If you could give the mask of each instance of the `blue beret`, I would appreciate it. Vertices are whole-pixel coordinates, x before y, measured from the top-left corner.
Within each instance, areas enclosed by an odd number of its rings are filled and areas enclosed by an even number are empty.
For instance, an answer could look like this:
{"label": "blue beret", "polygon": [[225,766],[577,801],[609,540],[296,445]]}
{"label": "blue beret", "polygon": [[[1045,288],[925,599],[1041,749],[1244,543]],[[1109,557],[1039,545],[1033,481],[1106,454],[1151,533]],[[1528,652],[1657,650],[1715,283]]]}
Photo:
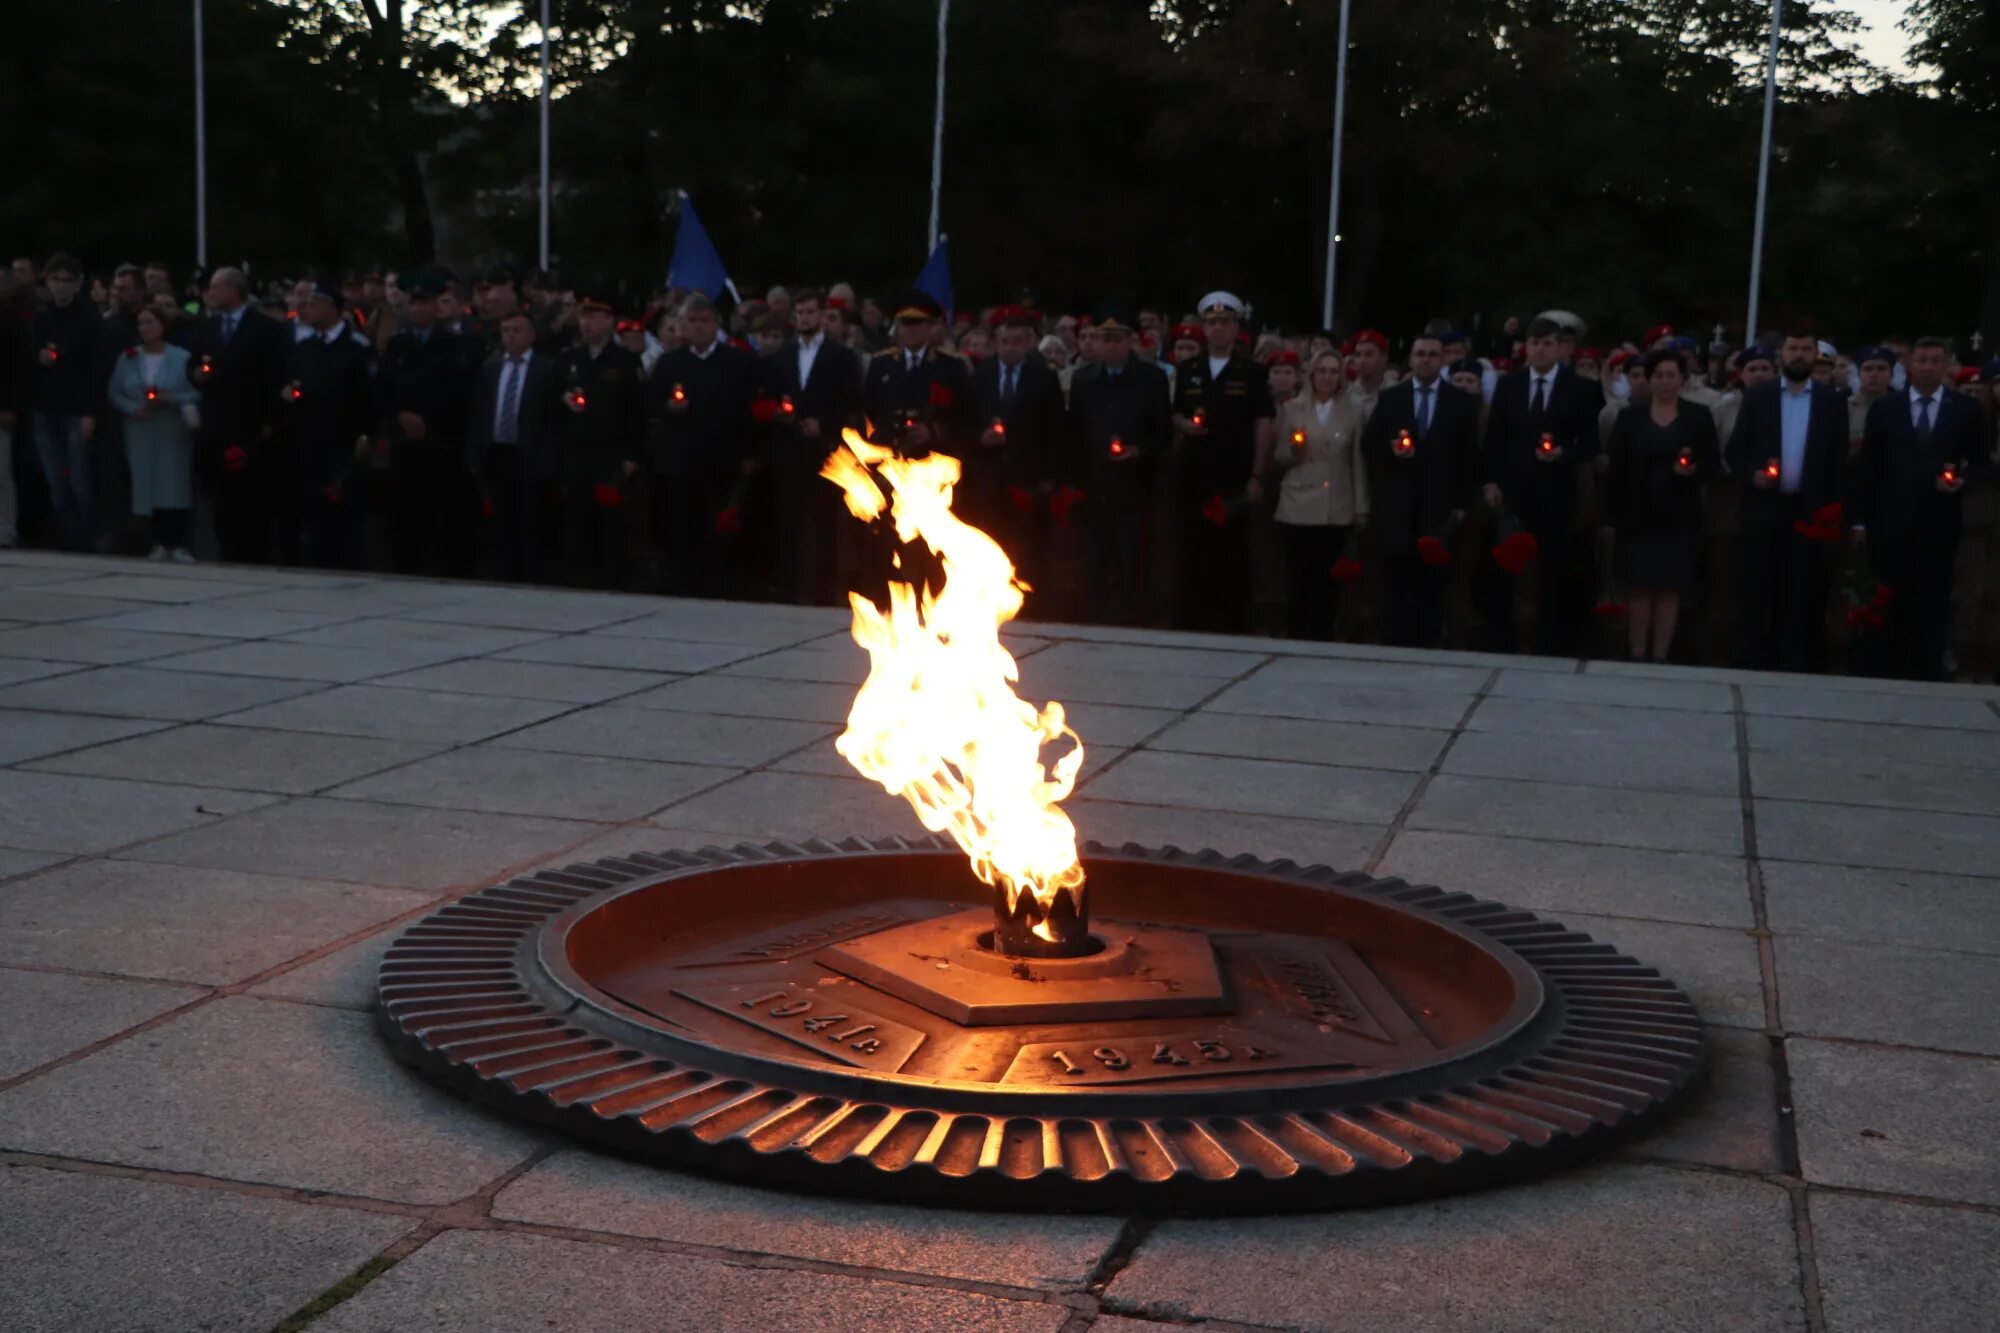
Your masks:
{"label": "blue beret", "polygon": [[315,280],[308,299],[324,299],[338,306],[342,304],[343,298],[340,292],[324,280]]}
{"label": "blue beret", "polygon": [[2000,380],[2000,356],[1996,356],[1988,361],[1981,369],[1980,378],[1981,382],[1989,382]]}
{"label": "blue beret", "polygon": [[1769,347],[1759,345],[1748,348],[1744,351],[1739,359],[1739,367],[1746,366],[1752,362],[1761,360],[1775,364],[1775,355]]}
{"label": "blue beret", "polygon": [[1883,361],[1893,366],[1897,360],[1896,354],[1886,346],[1874,345],[1862,349],[1853,355],[1852,360],[1857,367],[1865,364],[1870,361]]}
{"label": "blue beret", "polygon": [[1696,343],[1692,337],[1685,335],[1674,336],[1670,341],[1669,346],[1674,350],[1689,353],[1696,352]]}

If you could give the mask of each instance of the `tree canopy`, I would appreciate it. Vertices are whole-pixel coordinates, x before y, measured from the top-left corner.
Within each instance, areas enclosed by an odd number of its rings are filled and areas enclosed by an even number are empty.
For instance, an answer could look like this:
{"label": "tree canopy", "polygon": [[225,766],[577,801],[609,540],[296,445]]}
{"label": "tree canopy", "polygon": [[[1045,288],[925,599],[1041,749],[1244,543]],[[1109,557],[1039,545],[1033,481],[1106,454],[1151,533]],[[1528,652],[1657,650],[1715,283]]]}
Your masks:
{"label": "tree canopy", "polygon": [[[1553,303],[1622,329],[1664,318],[1693,328],[1740,321],[1748,263],[1768,0],[1435,0],[1417,10],[1385,0],[1354,0],[1342,213],[1340,322],[1409,325],[1437,316],[1467,322]],[[1337,14],[1333,0],[1012,0],[953,7],[943,202],[962,301],[1084,306],[1108,294],[1183,309],[1201,289],[1229,285],[1290,326],[1316,322],[1324,256]],[[554,0],[554,251],[566,273],[657,281],[672,245],[678,190],[690,192],[739,283],[841,277],[877,288],[905,283],[924,260],[935,60],[936,0]],[[536,234],[538,8],[462,0],[208,0],[211,257],[271,267],[533,258]],[[1853,51],[1854,17],[1823,0],[1786,3],[1763,307],[1772,322],[1808,314],[1837,339],[1896,330],[2000,334],[2000,174],[1989,126],[2000,105],[1995,8],[1985,0],[1915,0],[1908,21],[1924,77],[1894,78]],[[0,105],[28,134],[0,212],[15,249],[78,248],[91,263],[155,256],[184,262],[192,251],[190,8],[85,0],[16,0]]]}

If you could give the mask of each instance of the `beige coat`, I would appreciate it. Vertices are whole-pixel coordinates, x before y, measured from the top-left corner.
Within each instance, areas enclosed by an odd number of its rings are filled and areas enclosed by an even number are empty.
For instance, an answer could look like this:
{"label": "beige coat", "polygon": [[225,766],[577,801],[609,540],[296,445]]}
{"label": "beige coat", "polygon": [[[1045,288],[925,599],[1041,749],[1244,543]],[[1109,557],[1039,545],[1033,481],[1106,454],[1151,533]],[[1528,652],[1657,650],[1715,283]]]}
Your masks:
{"label": "beige coat", "polygon": [[[1284,404],[1277,415],[1273,459],[1284,471],[1276,512],[1278,523],[1304,526],[1349,525],[1369,514],[1366,471],[1359,445],[1367,413],[1352,397],[1338,395],[1325,423],[1321,423],[1309,393]],[[1303,448],[1292,444],[1296,432],[1306,435]]]}

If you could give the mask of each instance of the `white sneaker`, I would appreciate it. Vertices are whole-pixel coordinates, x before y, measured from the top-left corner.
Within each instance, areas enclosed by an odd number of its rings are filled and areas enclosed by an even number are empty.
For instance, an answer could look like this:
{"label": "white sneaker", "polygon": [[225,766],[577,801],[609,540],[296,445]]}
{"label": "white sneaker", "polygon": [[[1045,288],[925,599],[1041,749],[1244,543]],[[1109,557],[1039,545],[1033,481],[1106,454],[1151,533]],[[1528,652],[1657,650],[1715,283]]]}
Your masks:
{"label": "white sneaker", "polygon": [[196,559],[188,549],[184,547],[172,549],[169,557],[173,563],[190,564],[196,563]]}
{"label": "white sneaker", "polygon": [[155,545],[149,552],[146,558],[153,562],[165,562],[168,558],[167,549],[160,545]]}

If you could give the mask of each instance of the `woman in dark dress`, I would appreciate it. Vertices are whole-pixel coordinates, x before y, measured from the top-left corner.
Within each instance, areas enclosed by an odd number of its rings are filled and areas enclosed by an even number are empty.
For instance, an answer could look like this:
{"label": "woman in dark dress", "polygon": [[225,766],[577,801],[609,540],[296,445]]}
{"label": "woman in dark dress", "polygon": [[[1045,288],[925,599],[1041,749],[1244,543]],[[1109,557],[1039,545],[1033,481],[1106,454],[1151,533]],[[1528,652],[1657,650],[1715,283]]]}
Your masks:
{"label": "woman in dark dress", "polygon": [[1627,594],[1630,657],[1665,662],[1677,623],[1681,598],[1693,589],[1704,531],[1702,482],[1718,473],[1720,462],[1715,424],[1708,407],[1680,397],[1687,369],[1679,352],[1661,349],[1645,358],[1646,394],[1619,413],[1609,440],[1606,521],[1615,533],[1615,570]]}

